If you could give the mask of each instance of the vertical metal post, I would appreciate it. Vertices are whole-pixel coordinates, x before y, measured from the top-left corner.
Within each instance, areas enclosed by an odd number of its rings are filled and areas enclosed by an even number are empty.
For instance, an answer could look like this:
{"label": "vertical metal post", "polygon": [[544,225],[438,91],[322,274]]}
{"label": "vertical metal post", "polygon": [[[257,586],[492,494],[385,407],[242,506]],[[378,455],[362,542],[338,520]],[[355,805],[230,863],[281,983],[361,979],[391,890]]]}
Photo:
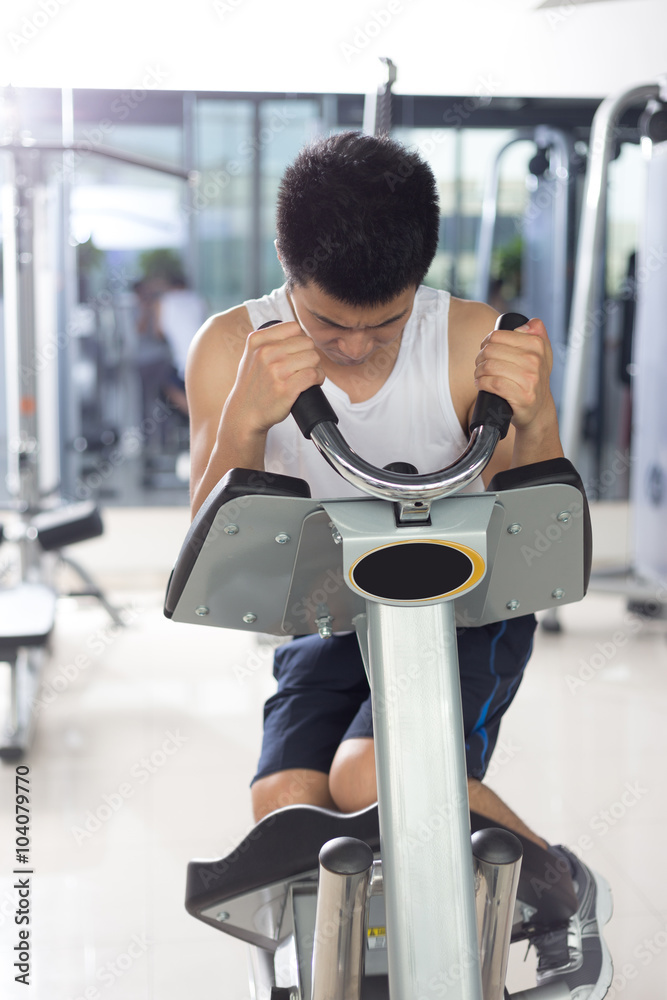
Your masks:
{"label": "vertical metal post", "polygon": [[502,1000],[505,995],[505,986],[513,917],[523,851],[519,839],[508,831],[491,828],[479,831],[472,836],[475,879],[476,903],[482,986],[484,1000]]}
{"label": "vertical metal post", "polygon": [[[194,288],[198,288],[199,267],[198,214],[195,210],[194,199],[195,186],[188,183],[183,194],[183,200],[187,218],[187,235],[186,274],[190,285]],[[197,111],[197,95],[191,92],[183,93],[182,103],[183,125],[183,148],[182,152],[184,169],[189,172],[195,171],[197,163],[197,134],[198,130]]]}
{"label": "vertical metal post", "polygon": [[250,224],[249,275],[248,298],[263,295],[262,264],[262,230],[262,151],[260,138],[262,101],[259,97],[253,104],[253,113],[252,126],[253,132],[252,141],[255,154],[251,161],[251,203]]}
{"label": "vertical metal post", "polygon": [[74,374],[79,347],[78,338],[74,335],[73,322],[74,310],[79,298],[76,250],[71,239],[71,205],[77,168],[81,154],[66,148],[74,144],[75,130],[73,93],[72,89],[63,89],[61,105],[62,150],[54,180],[58,208],[55,243],[58,249],[57,268],[59,275],[59,286],[57,302],[58,380],[58,412],[59,432],[60,492],[67,497],[77,498],[77,477],[80,471],[80,457],[71,444],[81,431],[81,415],[79,411],[78,394],[74,385]]}
{"label": "vertical metal post", "polygon": [[520,141],[531,141],[533,137],[533,129],[518,129],[512,136],[497,152],[485,180],[479,233],[476,253],[477,271],[473,295],[476,299],[486,302],[489,296],[492,258],[497,217],[501,164],[505,151],[511,146]]}
{"label": "vertical metal post", "polygon": [[425,607],[398,607],[367,602],[368,630],[386,916],[390,994],[400,1000],[430,1000],[447,992],[448,1000],[482,1000],[475,908],[466,771],[454,609],[450,602]]}
{"label": "vertical metal post", "polygon": [[320,851],[320,868],[314,941],[312,983],[312,1000],[360,1000],[361,994],[364,959],[364,930],[366,907],[373,863],[373,852],[367,844],[354,838],[340,837],[327,842]]}
{"label": "vertical metal post", "polygon": [[584,382],[588,369],[596,332],[605,316],[600,309],[600,262],[604,249],[604,234],[606,219],[606,191],[608,171],[614,148],[617,124],[625,110],[645,99],[658,96],[661,90],[657,84],[637,87],[624,93],[605,99],[595,113],[589,145],[589,158],[584,193],[576,262],[574,287],[560,417],[560,434],[565,456],[578,466],[583,414],[585,405]]}

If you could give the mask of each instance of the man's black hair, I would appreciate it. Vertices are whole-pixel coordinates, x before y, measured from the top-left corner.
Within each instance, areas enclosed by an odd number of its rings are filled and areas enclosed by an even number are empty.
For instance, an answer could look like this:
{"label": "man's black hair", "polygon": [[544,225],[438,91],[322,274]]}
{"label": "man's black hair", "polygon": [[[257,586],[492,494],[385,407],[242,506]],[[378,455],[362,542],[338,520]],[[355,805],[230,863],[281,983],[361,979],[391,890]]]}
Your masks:
{"label": "man's black hair", "polygon": [[438,193],[435,178],[428,164],[418,155],[386,136],[370,136],[355,132],[344,132],[321,138],[301,150],[293,164],[287,168],[279,187],[277,207],[277,245],[289,287],[312,281],[328,294],[349,305],[378,306],[423,281],[437,249],[439,225]]}

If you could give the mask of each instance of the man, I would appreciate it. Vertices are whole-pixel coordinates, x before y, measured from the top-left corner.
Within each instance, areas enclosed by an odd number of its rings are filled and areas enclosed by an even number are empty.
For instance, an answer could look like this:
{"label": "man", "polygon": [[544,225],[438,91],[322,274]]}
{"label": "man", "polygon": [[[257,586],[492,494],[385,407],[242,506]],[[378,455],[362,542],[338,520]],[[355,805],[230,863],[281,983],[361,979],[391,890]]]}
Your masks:
{"label": "man", "polygon": [[[313,496],[342,496],[354,492],[299,433],[289,413],[299,393],[320,383],[339,416],[341,431],[355,450],[378,467],[399,460],[412,462],[423,473],[443,467],[461,454],[478,389],[504,396],[513,409],[512,427],[483,476],[487,483],[497,471],[562,456],[555,406],[548,386],[552,356],[546,329],[536,318],[516,331],[493,331],[497,313],[485,304],[460,300],[421,285],[437,248],[439,213],[435,180],[427,164],[392,140],[345,132],[318,141],[302,151],[283,178],[278,197],[276,247],[287,281],[282,288],[213,317],[199,332],[189,354],[186,383],[191,419],[192,509],[193,515],[222,476],[234,466],[279,472],[307,479]],[[256,820],[283,805],[300,802],[351,813],[376,801],[375,768],[369,691],[354,635],[340,635],[323,642],[316,636],[299,637],[277,650],[275,662],[278,691],[266,704],[263,749],[251,792]],[[526,929],[539,953],[538,982],[564,982],[578,1000],[602,998],[611,979],[611,963],[597,925],[610,916],[609,888],[564,848],[551,848],[482,783],[503,714],[515,694],[531,649],[535,618],[528,616],[486,627],[460,630],[458,641],[471,809],[489,823],[513,829],[556,876],[571,909],[555,929],[535,893],[533,926]],[[272,319],[281,322],[266,329],[258,328]]]}

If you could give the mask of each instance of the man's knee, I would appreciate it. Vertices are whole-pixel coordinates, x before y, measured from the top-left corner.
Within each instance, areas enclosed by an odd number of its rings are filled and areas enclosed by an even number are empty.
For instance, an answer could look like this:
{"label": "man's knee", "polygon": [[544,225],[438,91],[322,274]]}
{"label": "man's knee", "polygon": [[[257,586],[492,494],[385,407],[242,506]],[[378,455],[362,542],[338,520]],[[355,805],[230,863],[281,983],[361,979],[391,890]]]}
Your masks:
{"label": "man's knee", "polygon": [[377,792],[374,748],[373,738],[356,738],[343,741],[336,752],[329,776],[329,786],[331,795],[338,809],[345,813],[355,812],[371,805],[377,801]]}
{"label": "man's knee", "polygon": [[334,808],[328,785],[328,776],[322,772],[306,769],[286,769],[258,779],[252,784],[251,793],[254,817],[256,822],[268,814],[286,806],[301,804],[316,805],[325,808]]}

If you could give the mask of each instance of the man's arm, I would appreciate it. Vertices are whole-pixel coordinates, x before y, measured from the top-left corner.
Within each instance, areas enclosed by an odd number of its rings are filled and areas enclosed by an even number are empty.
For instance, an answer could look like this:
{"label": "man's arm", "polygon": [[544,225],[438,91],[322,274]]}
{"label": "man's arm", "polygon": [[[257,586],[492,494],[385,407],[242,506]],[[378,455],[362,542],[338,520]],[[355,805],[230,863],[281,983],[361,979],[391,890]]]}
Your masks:
{"label": "man's arm", "polygon": [[263,470],[266,439],[269,428],[285,419],[301,391],[324,380],[324,374],[319,366],[319,356],[311,341],[295,322],[280,323],[265,330],[253,331],[246,308],[238,307],[213,317],[201,328],[190,346],[186,371],[186,390],[190,415],[191,461],[191,511],[194,516],[212,489],[229,470],[238,467]]}
{"label": "man's arm", "polygon": [[556,409],[549,385],[552,362],[552,352],[544,325],[537,319],[530,320],[525,329],[518,331],[493,331],[498,313],[486,304],[453,299],[450,314],[450,381],[454,404],[466,431],[474,409],[477,391],[485,390],[503,397],[511,404],[513,412],[512,424],[504,440],[499,443],[483,475],[485,485],[500,471],[562,456]]}
{"label": "man's arm", "polygon": [[[475,361],[474,382],[476,391],[489,391],[505,398],[513,410],[512,426],[506,437],[497,447],[491,462],[485,471],[484,479],[487,484],[497,472],[563,456],[559,433],[556,408],[550,389],[549,380],[552,364],[552,352],[545,327],[539,319],[531,319],[525,326],[516,331],[493,331],[486,336]],[[469,412],[469,420],[472,415],[474,403]]]}

